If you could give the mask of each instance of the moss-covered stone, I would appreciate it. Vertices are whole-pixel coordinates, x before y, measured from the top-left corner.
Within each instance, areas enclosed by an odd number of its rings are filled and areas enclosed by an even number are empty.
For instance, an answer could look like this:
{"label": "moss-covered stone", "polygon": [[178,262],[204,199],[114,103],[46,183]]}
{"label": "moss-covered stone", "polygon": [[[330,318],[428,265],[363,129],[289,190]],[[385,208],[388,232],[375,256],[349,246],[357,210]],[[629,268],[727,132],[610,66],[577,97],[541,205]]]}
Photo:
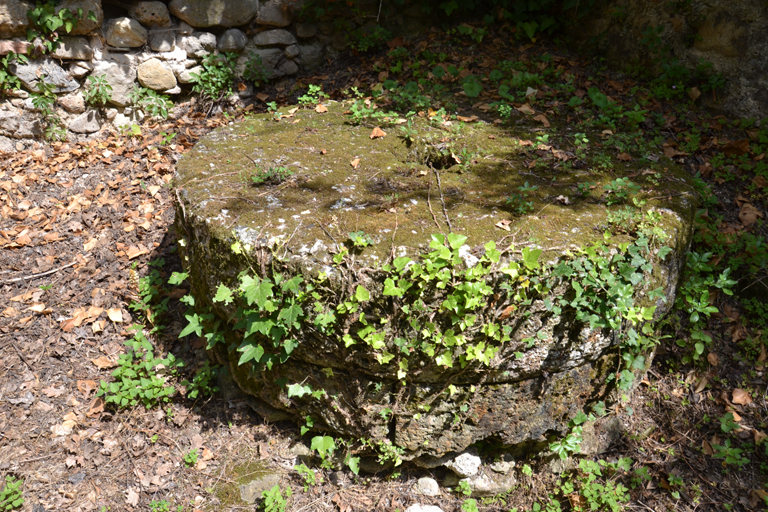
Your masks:
{"label": "moss-covered stone", "polygon": [[[402,137],[399,125],[384,126],[385,136],[372,138],[372,127],[351,125],[342,105],[335,104],[325,113],[302,109],[275,122],[273,115],[259,115],[209,134],[177,166],[177,228],[184,241],[182,250],[198,306],[211,308],[219,317],[229,321],[235,308],[211,301],[220,283],[235,287],[240,271],[267,277],[278,271],[284,276],[301,274],[311,281],[323,272],[331,308],[350,296],[358,283],[371,292],[371,299],[361,306],[367,318],[383,320],[390,336],[415,337],[406,323],[393,321],[400,304],[383,294],[382,264],[397,256],[417,257],[427,249],[431,234],[450,231],[468,237],[461,256],[469,266],[483,253],[483,244],[494,240],[507,259],[517,257],[520,246],[543,248],[542,261],[557,262],[567,253],[603,240],[608,208],[599,200],[577,199],[574,190],[581,181],[606,182],[614,177],[553,168],[531,175],[523,161],[529,148],[510,130],[482,123],[435,123],[417,116],[411,120],[411,138]],[[524,307],[508,308],[502,275],[489,278],[492,290],[477,322],[494,321],[510,327],[511,339],[504,343],[488,365],[442,366],[420,353],[409,354],[407,378],[397,378],[397,359],[380,365],[376,352],[362,342],[348,347],[341,340],[341,332],[355,333],[356,315],[328,335],[308,324],[298,335],[299,344],[286,363],[256,370],[251,364],[238,365],[241,332],[227,331],[227,346],[217,345],[216,358],[229,365],[237,385],[264,403],[264,411],[289,411],[302,423],[307,415],[314,419],[315,428],[379,442],[394,440],[406,459],[437,457],[487,439],[509,446],[537,446],[566,431],[568,420],[590,403],[605,398],[611,389],[607,382],[620,360],[612,332],[594,330],[576,321],[572,310],[553,315],[540,296]],[[673,250],[636,289],[636,300],[645,305],[657,304],[656,316],[665,314],[672,302],[689,237],[694,206],[683,173],[672,169],[647,204],[661,214],[658,222]],[[535,203],[531,214],[516,217],[506,199],[527,181],[540,188],[525,198]],[[282,184],[255,186],[249,177],[276,167],[287,167],[294,175]],[[277,382],[304,383],[326,391],[321,398],[289,396]],[[364,231],[376,243],[354,251],[348,233]],[[331,258],[344,246],[352,250],[342,266],[335,265]],[[662,286],[668,301],[649,300],[647,292]],[[551,293],[556,296],[571,293],[565,281]],[[239,255],[231,247],[237,241],[247,252]],[[610,244],[630,241],[627,237],[615,236]],[[532,346],[522,340],[533,337],[537,340]]]}

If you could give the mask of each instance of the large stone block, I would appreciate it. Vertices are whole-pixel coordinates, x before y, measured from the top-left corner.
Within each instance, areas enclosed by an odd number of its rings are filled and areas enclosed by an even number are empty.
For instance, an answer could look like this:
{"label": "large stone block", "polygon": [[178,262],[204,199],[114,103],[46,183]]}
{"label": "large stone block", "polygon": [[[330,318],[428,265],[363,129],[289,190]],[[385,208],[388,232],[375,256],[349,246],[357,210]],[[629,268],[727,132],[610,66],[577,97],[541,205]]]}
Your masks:
{"label": "large stone block", "polygon": [[94,55],[93,49],[90,45],[87,38],[83,37],[67,36],[61,36],[59,42],[58,46],[51,55],[55,58],[65,60],[91,60]]}
{"label": "large stone block", "polygon": [[105,31],[107,44],[117,48],[133,48],[142,46],[147,43],[148,35],[147,31],[137,20],[126,17],[109,20]]}
{"label": "large stone block", "polygon": [[203,28],[219,26],[224,27],[233,27],[247,25],[254,17],[258,10],[258,0],[171,0],[169,7],[171,13],[191,26],[198,28]]}
{"label": "large stone block", "polygon": [[287,27],[292,21],[292,13],[287,3],[281,0],[271,0],[261,5],[256,19],[258,24],[263,25],[279,27]]}
{"label": "large stone block", "polygon": [[21,63],[17,61],[9,65],[9,69],[14,75],[18,77],[24,87],[30,91],[34,92],[38,92],[37,84],[41,79],[46,83],[55,85],[54,92],[58,94],[70,92],[79,88],[79,83],[71,78],[67,72],[54,60],[48,57],[40,59],[32,60],[26,63]]}
{"label": "large stone block", "polygon": [[[56,12],[66,9],[75,14],[77,19],[77,23],[73,30],[66,35],[74,36],[87,35],[99,31],[104,23],[104,15],[101,0],[63,0],[56,5]],[[93,20],[88,16],[93,12]],[[83,16],[77,16],[80,11]]]}
{"label": "large stone block", "polygon": [[130,5],[128,11],[130,16],[147,28],[169,28],[172,24],[167,6],[163,2],[157,1],[140,1]]}
{"label": "large stone block", "polygon": [[[179,188],[176,218],[181,251],[199,312],[212,312],[220,326],[213,351],[240,387],[263,405],[262,410],[294,414],[299,422],[311,416],[316,428],[374,442],[394,442],[406,460],[415,458],[428,467],[444,463],[444,457],[486,439],[522,451],[543,449],[556,437],[569,432],[568,420],[599,401],[615,397],[615,375],[631,342],[624,338],[626,324],[609,322],[618,308],[648,308],[642,313],[659,319],[671,308],[690,238],[695,205],[685,172],[665,162],[671,180],[660,185],[641,181],[671,252],[665,255],[621,235],[606,242],[602,235],[609,212],[604,203],[583,199],[559,202],[552,198],[571,195],[578,182],[611,178],[565,170],[534,183],[541,188],[536,200],[548,205],[537,214],[519,217],[507,203],[508,195],[532,177],[519,173],[527,156],[508,129],[478,122],[464,125],[452,144],[474,148],[484,157],[461,164],[442,140],[452,126],[439,127],[415,115],[410,122],[418,136],[408,141],[391,133],[372,138],[371,126],[350,124],[343,105],[328,104],[329,113],[301,109],[277,123],[271,113],[211,132],[180,160],[174,180]],[[294,173],[287,184],[248,185],[242,176],[283,167]],[[494,483],[486,473],[478,474],[477,489],[495,489],[510,482]],[[596,258],[603,258],[600,286],[593,283]],[[222,300],[222,285],[236,292],[234,301]],[[651,342],[637,355],[651,360]],[[243,317],[245,329],[228,321]],[[248,272],[250,281],[240,281],[240,271]],[[526,233],[514,243],[512,232]]]}
{"label": "large stone block", "polygon": [[26,30],[29,23],[27,12],[36,6],[34,2],[25,0],[3,0],[0,4],[0,38],[4,38],[21,37],[26,35]]}
{"label": "large stone block", "polygon": [[112,88],[111,99],[109,103],[118,106],[126,106],[131,103],[128,96],[134,87],[137,77],[135,62],[127,56],[121,55],[112,55],[109,61],[95,61],[93,73],[97,75],[103,76]]}
{"label": "large stone block", "polygon": [[177,84],[173,71],[165,64],[157,58],[152,58],[139,65],[137,72],[139,82],[142,86],[159,91],[164,91],[175,88]]}

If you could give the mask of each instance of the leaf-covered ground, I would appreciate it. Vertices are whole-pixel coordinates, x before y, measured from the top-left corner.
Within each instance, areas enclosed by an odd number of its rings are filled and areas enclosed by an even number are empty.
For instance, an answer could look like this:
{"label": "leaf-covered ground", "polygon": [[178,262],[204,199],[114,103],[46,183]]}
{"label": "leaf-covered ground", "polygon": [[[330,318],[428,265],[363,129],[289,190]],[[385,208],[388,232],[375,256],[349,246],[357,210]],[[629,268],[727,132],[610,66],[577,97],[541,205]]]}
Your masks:
{"label": "leaf-covered ground", "polygon": [[[22,480],[26,510],[177,510],[253,510],[239,499],[239,484],[265,472],[277,474],[282,488],[293,487],[288,510],[402,510],[414,503],[439,505],[445,512],[460,508],[465,498],[444,488],[435,499],[416,495],[412,484],[421,476],[443,477],[443,470],[426,471],[403,466],[389,473],[356,477],[351,472],[316,469],[318,482],[304,489],[304,479],[293,470],[300,431],[292,424],[267,424],[232,390],[194,399],[179,394],[162,407],[114,410],[96,396],[101,380],[108,382],[135,324],[167,326],[161,333],[148,334],[158,353],[170,352],[187,363],[182,372],[190,380],[204,359],[202,339],[176,337],[184,326],[181,287],[164,284],[154,303],[167,299],[168,311],[153,317],[140,307],[142,278],[154,275],[164,281],[181,267],[175,252],[172,176],[177,159],[208,131],[248,114],[242,110],[206,117],[189,104],[177,106],[171,119],[143,126],[138,138],[106,133],[85,143],[59,143],[1,157],[0,190],[0,472]],[[624,434],[601,459],[632,458],[630,471],[605,471],[593,484],[584,484],[585,473],[575,468],[558,476],[540,460],[517,461],[519,486],[505,495],[477,501],[481,510],[533,510],[537,503],[566,510],[589,505],[587,491],[609,496],[603,484],[620,482],[628,488],[628,508],[640,510],[751,510],[764,508],[768,472],[764,329],[768,323],[765,221],[768,169],[763,162],[768,146],[767,128],[721,116],[690,102],[688,92],[664,101],[662,85],[605,71],[586,59],[543,44],[533,45],[511,36],[509,27],[490,27],[481,37],[473,30],[434,31],[414,39],[390,41],[389,47],[368,55],[346,54],[318,74],[263,89],[251,110],[265,112],[267,101],[290,106],[315,83],[334,99],[348,98],[343,91],[355,86],[364,94],[389,79],[400,86],[426,78],[408,101],[424,102],[415,115],[429,115],[442,104],[468,122],[507,123],[530,149],[516,165],[534,184],[548,181],[550,171],[597,169],[613,179],[645,175],[664,177],[664,167],[674,163],[700,175],[701,208],[692,251],[711,254],[700,282],[690,284],[691,300],[713,309],[693,322],[690,311],[673,315],[653,364],[631,402],[613,406]],[[733,297],[717,289],[712,282],[729,266],[737,283]],[[692,338],[693,326],[712,341]],[[703,91],[707,101],[716,101],[718,91]],[[599,199],[605,192],[599,188],[590,192]],[[540,208],[545,198],[530,198]],[[612,229],[635,229],[630,223]]]}

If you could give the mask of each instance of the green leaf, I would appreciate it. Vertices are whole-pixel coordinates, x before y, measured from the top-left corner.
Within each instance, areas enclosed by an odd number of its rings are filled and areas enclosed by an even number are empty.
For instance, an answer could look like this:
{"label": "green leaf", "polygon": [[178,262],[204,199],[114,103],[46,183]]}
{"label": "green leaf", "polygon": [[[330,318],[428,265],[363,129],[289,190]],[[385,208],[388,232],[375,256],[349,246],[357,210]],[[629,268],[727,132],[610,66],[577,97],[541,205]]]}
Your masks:
{"label": "green leaf", "polygon": [[239,360],[238,365],[242,365],[252,360],[256,362],[260,362],[263,356],[265,351],[261,345],[244,342],[238,347],[237,351],[242,353],[242,354]]}
{"label": "green leaf", "polygon": [[182,284],[184,280],[185,280],[189,277],[189,273],[179,272],[173,272],[168,280],[168,284],[174,285],[178,285]]}
{"label": "green leaf", "polygon": [[233,295],[231,290],[226,286],[222,282],[218,287],[216,294],[213,298],[213,302],[224,302],[225,305],[229,305],[233,300]]}
{"label": "green leaf", "polygon": [[179,338],[182,338],[194,332],[197,336],[201,336],[203,327],[200,322],[201,318],[197,313],[193,313],[193,314],[185,316],[189,323],[179,334]]}
{"label": "green leaf", "polygon": [[316,436],[312,438],[310,449],[315,450],[324,455],[332,453],[336,448],[335,442],[333,438],[329,436]]}
{"label": "green leaf", "polygon": [[367,289],[360,285],[357,285],[355,293],[355,298],[358,302],[362,302],[367,301],[370,299],[370,294],[367,290]]}
{"label": "green leaf", "polygon": [[303,312],[301,308],[298,304],[294,303],[288,307],[281,310],[278,316],[278,320],[283,320],[288,328],[299,328],[300,326],[297,320],[303,316]]}
{"label": "green leaf", "polygon": [[395,296],[400,297],[404,294],[404,290],[396,286],[392,278],[386,278],[384,285],[383,295],[388,296]]}
{"label": "green leaf", "polygon": [[658,251],[658,257],[662,260],[664,260],[667,255],[672,252],[672,248],[666,246],[662,246]]}
{"label": "green leaf", "polygon": [[246,276],[241,279],[240,289],[244,294],[249,305],[257,304],[260,309],[265,309],[270,298],[273,297],[273,283],[267,279],[261,280],[257,277]]}
{"label": "green leaf", "polygon": [[453,364],[452,353],[449,351],[445,351],[438,356],[435,360],[437,364],[448,368],[452,368]]}
{"label": "green leaf", "polygon": [[355,475],[359,475],[359,467],[360,457],[347,456],[347,458],[345,462],[350,469]]}
{"label": "green leaf", "polygon": [[297,397],[302,397],[305,395],[313,393],[311,387],[303,385],[297,383],[287,386],[287,394],[289,398],[296,396]]}
{"label": "green leaf", "polygon": [[524,264],[529,270],[533,270],[539,267],[538,259],[542,253],[542,249],[530,249],[526,246],[522,251]]}
{"label": "green leaf", "polygon": [[452,249],[457,250],[466,242],[467,238],[466,236],[453,233],[448,233],[447,237],[449,244]]}

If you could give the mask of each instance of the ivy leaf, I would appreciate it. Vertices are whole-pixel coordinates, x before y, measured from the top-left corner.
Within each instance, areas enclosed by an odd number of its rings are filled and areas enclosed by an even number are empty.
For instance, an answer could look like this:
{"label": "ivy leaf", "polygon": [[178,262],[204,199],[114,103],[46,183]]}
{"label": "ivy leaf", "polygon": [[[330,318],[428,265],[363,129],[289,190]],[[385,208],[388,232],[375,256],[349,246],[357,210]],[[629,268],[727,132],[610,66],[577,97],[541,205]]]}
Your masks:
{"label": "ivy leaf", "polygon": [[309,386],[305,386],[297,383],[287,386],[287,394],[289,398],[296,396],[297,397],[303,397],[304,395],[311,394],[313,390]]}
{"label": "ivy leaf", "polygon": [[658,251],[658,257],[662,260],[664,260],[667,254],[668,255],[671,251],[672,253],[672,248],[671,248],[667,246],[662,246]]}
{"label": "ivy leaf", "polygon": [[185,280],[189,277],[189,273],[185,273],[173,272],[169,279],[168,280],[168,284],[174,285],[178,285],[182,284],[184,280]]}
{"label": "ivy leaf", "polygon": [[290,355],[296,347],[298,347],[299,343],[297,340],[293,339],[286,339],[283,343],[283,347],[286,353],[286,354]]}
{"label": "ivy leaf", "polygon": [[238,347],[237,351],[242,353],[242,354],[239,360],[238,365],[242,365],[252,360],[256,361],[257,363],[260,362],[264,354],[264,350],[262,346],[257,344],[253,344],[248,342],[244,342]]}
{"label": "ivy leaf", "polygon": [[218,287],[216,294],[213,298],[213,302],[222,302],[226,305],[229,305],[233,300],[233,295],[231,290],[226,286],[222,282]]}
{"label": "ivy leaf", "polygon": [[345,462],[350,469],[355,475],[359,475],[359,467],[360,457],[358,457],[348,456]]}
{"label": "ivy leaf", "polygon": [[179,338],[182,338],[194,332],[197,336],[201,336],[203,327],[200,322],[201,318],[197,313],[193,313],[193,314],[185,316],[189,323],[179,334]]}
{"label": "ivy leaf", "polygon": [[273,283],[267,279],[261,280],[257,276],[253,277],[249,276],[245,276],[241,282],[240,288],[244,295],[249,305],[257,304],[260,309],[265,309],[269,300],[267,300],[273,296]]}
{"label": "ivy leaf", "polygon": [[449,351],[445,351],[435,359],[436,363],[442,366],[449,368],[453,368],[452,353]]}
{"label": "ivy leaf", "polygon": [[316,450],[323,455],[332,453],[336,448],[335,442],[333,438],[329,436],[316,436],[312,438],[310,449],[312,450]]}
{"label": "ivy leaf", "polygon": [[522,251],[523,257],[523,261],[526,267],[530,270],[533,270],[539,267],[538,259],[542,253],[542,249],[530,249],[526,246]]}
{"label": "ivy leaf", "polygon": [[357,285],[355,294],[355,298],[358,302],[362,302],[367,301],[370,299],[370,294],[367,290],[367,289],[360,285]]}
{"label": "ivy leaf", "polygon": [[459,249],[464,243],[467,239],[467,237],[463,235],[459,235],[454,233],[448,233],[447,237],[450,247],[455,250]]}
{"label": "ivy leaf", "polygon": [[297,320],[303,316],[303,312],[301,308],[298,304],[294,303],[288,307],[281,310],[278,316],[278,320],[284,320],[285,324],[289,328],[293,327],[298,329],[300,327]]}
{"label": "ivy leaf", "polygon": [[383,295],[388,296],[395,296],[400,297],[404,294],[404,290],[396,286],[394,281],[390,277],[385,280],[384,286]]}

